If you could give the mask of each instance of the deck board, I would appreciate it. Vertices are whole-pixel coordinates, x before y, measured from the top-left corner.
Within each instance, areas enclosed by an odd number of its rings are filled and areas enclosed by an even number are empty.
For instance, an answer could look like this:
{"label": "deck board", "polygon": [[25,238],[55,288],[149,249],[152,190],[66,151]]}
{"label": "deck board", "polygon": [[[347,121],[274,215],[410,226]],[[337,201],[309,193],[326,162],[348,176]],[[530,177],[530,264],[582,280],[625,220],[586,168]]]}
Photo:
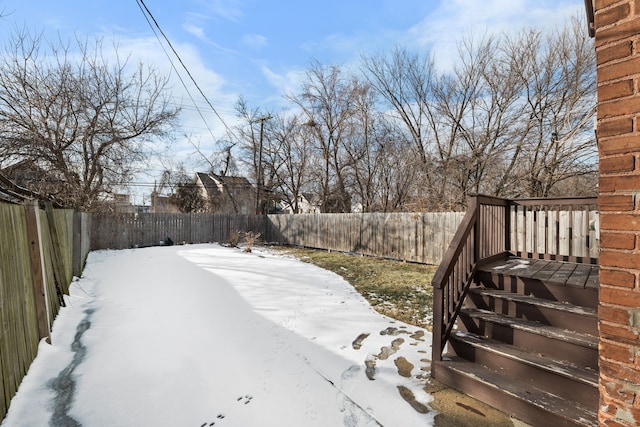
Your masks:
{"label": "deck board", "polygon": [[565,283],[568,285],[578,286],[581,287],[585,287],[587,281],[590,275],[592,270],[592,266],[588,264],[576,264],[576,268],[570,277],[568,277]]}
{"label": "deck board", "polygon": [[590,273],[585,283],[585,288],[599,288],[599,266],[593,265],[591,267]]}
{"label": "deck board", "polygon": [[599,265],[574,263],[561,261],[538,259],[525,259],[512,257],[507,259],[495,261],[482,267],[481,270],[493,273],[513,275],[518,277],[544,281],[569,286],[596,289],[599,287]]}
{"label": "deck board", "polygon": [[567,282],[571,277],[575,270],[576,270],[577,264],[569,263],[562,263],[562,265],[556,270],[554,274],[547,279],[555,283],[567,284]]}

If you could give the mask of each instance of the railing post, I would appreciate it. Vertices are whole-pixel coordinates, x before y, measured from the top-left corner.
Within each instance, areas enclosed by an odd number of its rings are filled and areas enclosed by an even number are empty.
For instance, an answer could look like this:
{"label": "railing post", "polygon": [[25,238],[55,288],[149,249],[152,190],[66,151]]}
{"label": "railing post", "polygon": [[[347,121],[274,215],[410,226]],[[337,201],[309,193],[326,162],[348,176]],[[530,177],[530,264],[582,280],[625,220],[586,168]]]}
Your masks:
{"label": "railing post", "polygon": [[[444,301],[443,296],[443,288],[434,287],[433,292],[433,326],[432,349],[432,362],[438,361],[442,361],[442,350],[443,352],[442,343],[443,331],[444,325],[442,321],[443,317],[443,305]],[[432,370],[433,372],[435,364],[431,363]]]}
{"label": "railing post", "polygon": [[481,240],[480,232],[482,227],[481,225],[484,219],[484,215],[482,215],[481,206],[478,200],[478,196],[472,196],[470,199],[469,209],[475,211],[476,215],[476,221],[474,226],[473,235],[473,259],[471,260],[472,264],[476,263],[480,256],[480,238]]}
{"label": "railing post", "polygon": [[[511,252],[511,235],[512,231],[511,222],[511,211],[512,201],[508,200],[504,208],[505,222],[504,233],[505,231],[504,242],[504,248],[505,252]],[[517,218],[517,215],[514,216]]]}

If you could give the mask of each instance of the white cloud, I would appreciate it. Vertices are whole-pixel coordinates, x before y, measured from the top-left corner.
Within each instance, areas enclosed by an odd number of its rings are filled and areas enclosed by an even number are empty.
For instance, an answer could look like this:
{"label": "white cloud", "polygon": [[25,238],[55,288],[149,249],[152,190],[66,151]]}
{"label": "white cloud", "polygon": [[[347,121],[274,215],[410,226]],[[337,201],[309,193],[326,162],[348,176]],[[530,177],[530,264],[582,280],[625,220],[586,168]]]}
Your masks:
{"label": "white cloud", "polygon": [[203,26],[196,23],[195,22],[205,18],[195,15],[190,15],[188,22],[184,23],[182,27],[186,32],[194,36],[199,40],[205,43],[214,47],[222,52],[236,54],[233,50],[225,48],[211,39],[206,35],[205,30]]}
{"label": "white cloud", "polygon": [[277,89],[282,96],[294,94],[298,91],[301,86],[302,81],[305,79],[305,70],[292,69],[283,74],[278,74],[265,65],[261,69],[262,73],[271,85],[273,87]]}
{"label": "white cloud", "polygon": [[440,2],[440,6],[431,14],[409,30],[408,33],[418,46],[431,48],[434,53],[437,65],[442,68],[450,68],[456,56],[458,42],[465,36],[502,33],[513,33],[528,27],[551,27],[563,25],[570,16],[583,12],[583,4],[574,0],[555,1],[515,0],[488,0],[480,2],[473,0],[449,0]]}
{"label": "white cloud", "polygon": [[192,24],[187,23],[183,25],[183,27],[188,33],[193,35],[199,39],[202,40],[207,41],[203,27]]}
{"label": "white cloud", "polygon": [[242,39],[242,44],[255,49],[259,49],[268,45],[268,40],[265,36],[257,34],[245,34]]}
{"label": "white cloud", "polygon": [[[183,107],[181,122],[182,128],[179,134],[186,134],[205,147],[210,147],[208,152],[212,151],[215,145],[215,141],[223,136],[226,132],[225,126],[211,109],[173,54],[167,49],[170,53],[173,66],[155,38],[120,39],[121,53],[130,55],[133,63],[140,61],[156,68],[164,75],[171,74],[171,90],[175,104]],[[227,125],[231,126],[235,120],[234,107],[238,94],[228,89],[228,82],[219,74],[207,66],[201,54],[195,46],[185,43],[174,45],[182,60],[197,83]],[[175,147],[177,151],[192,150],[191,144],[187,144],[183,137],[182,145],[187,145]],[[179,75],[184,83],[180,80]]]}
{"label": "white cloud", "polygon": [[207,8],[210,11],[216,15],[233,22],[237,22],[244,14],[241,7],[243,2],[239,0],[203,0],[202,2]]}

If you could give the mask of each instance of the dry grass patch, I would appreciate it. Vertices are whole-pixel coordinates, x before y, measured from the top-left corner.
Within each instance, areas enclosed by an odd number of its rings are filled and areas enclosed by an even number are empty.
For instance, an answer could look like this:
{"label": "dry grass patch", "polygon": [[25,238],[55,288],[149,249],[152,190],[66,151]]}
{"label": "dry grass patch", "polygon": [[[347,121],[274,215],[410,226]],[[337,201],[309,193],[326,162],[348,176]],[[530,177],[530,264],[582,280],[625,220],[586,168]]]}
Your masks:
{"label": "dry grass patch", "polygon": [[437,266],[410,263],[320,250],[294,248],[281,249],[303,261],[308,262],[340,275],[357,289],[379,313],[396,319],[403,322],[431,330],[433,296],[430,282]]}

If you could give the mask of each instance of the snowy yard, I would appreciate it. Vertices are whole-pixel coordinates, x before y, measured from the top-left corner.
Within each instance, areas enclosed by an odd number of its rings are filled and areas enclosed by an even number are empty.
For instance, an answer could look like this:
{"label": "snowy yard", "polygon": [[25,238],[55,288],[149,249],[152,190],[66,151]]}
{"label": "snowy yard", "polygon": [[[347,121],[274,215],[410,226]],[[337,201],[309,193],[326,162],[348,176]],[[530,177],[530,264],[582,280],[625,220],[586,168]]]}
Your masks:
{"label": "snowy yard", "polygon": [[38,354],[13,401],[2,427],[25,426],[267,426],[432,426],[435,413],[427,409],[431,396],[422,391],[429,368],[431,333],[379,315],[346,281],[334,274],[298,260],[255,249],[252,254],[212,244],[91,252],[82,278],[72,284],[70,297],[54,323],[51,346],[43,341]]}

